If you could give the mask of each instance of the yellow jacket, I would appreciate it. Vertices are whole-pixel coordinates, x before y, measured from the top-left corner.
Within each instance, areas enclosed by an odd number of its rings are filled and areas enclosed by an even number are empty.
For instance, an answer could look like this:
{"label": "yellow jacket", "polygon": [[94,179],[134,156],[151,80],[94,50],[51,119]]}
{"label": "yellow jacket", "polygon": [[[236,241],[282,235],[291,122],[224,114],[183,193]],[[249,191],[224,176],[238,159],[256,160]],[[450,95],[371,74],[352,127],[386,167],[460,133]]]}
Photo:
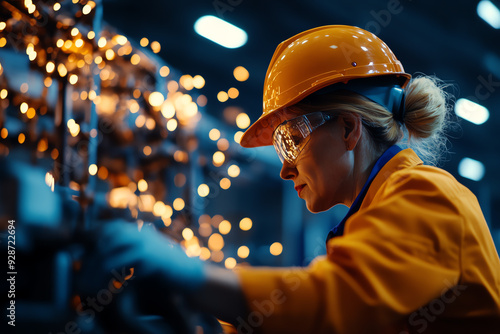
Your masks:
{"label": "yellow jacket", "polygon": [[400,152],[383,167],[373,181],[359,210],[347,220],[343,236],[330,239],[327,245],[327,255],[317,259],[306,268],[244,268],[237,271],[250,311],[248,317],[238,319],[237,326],[241,333],[430,333],[500,333],[500,260],[478,203],[474,195],[445,171],[425,165],[410,148]]}

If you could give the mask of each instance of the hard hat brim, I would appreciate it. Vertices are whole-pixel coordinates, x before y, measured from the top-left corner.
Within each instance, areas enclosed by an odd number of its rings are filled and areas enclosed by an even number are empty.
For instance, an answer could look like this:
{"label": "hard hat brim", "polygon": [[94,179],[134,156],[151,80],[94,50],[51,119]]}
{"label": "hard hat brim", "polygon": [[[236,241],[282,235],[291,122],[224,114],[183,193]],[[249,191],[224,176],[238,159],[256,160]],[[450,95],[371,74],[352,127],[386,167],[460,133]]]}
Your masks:
{"label": "hard hat brim", "polygon": [[276,112],[263,115],[256,121],[246,130],[241,138],[240,142],[240,146],[248,148],[272,145],[272,137],[274,130],[278,125],[282,123],[282,114],[278,111]]}

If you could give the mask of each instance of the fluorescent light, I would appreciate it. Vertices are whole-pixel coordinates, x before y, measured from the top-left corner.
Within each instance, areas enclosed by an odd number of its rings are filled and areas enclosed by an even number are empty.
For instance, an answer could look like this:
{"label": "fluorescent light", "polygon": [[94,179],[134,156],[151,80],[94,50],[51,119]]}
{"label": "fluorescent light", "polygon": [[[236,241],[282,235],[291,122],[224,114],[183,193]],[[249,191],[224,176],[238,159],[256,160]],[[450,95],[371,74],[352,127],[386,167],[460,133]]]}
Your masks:
{"label": "fluorescent light", "polygon": [[493,28],[498,29],[500,28],[500,11],[491,1],[487,0],[483,0],[478,3],[477,10],[477,14],[485,21],[493,27]]}
{"label": "fluorescent light", "polygon": [[489,117],[489,113],[488,109],[483,106],[464,98],[461,98],[455,102],[455,113],[460,117],[466,119],[466,120],[478,125],[482,124],[487,121]]}
{"label": "fluorescent light", "polygon": [[473,159],[467,158],[463,158],[460,162],[458,167],[458,171],[461,176],[475,181],[479,181],[483,178],[485,171],[484,165],[479,161]]}
{"label": "fluorescent light", "polygon": [[233,49],[243,46],[247,41],[247,33],[243,30],[223,20],[211,15],[207,15],[199,18],[195,23],[194,26],[195,31],[200,35],[224,47]]}

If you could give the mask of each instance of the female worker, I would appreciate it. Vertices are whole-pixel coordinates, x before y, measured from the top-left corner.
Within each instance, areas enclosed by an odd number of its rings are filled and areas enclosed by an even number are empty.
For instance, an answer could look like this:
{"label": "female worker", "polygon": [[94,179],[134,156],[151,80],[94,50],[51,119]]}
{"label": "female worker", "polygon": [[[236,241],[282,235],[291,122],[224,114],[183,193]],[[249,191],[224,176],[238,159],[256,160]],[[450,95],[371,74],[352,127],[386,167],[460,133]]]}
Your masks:
{"label": "female worker", "polygon": [[340,203],[351,207],[345,219],[327,234],[327,256],[318,258],[306,268],[247,268],[231,271],[209,265],[185,256],[181,249],[156,232],[137,232],[137,227],[110,224],[104,228],[100,248],[106,270],[134,265],[138,277],[153,277],[158,287],[174,287],[187,295],[195,306],[233,324],[243,333],[496,333],[500,331],[500,262],[476,197],[444,170],[424,165],[412,148],[402,149],[397,145],[404,139],[415,146],[425,158],[434,157],[443,144],[443,130],[447,124],[445,95],[435,80],[425,77],[411,78],[386,44],[369,32],[350,26],[323,26],[303,32],[281,43],[272,58],[264,83],[263,115],[247,130],[241,140],[243,147],[274,145],[282,162],[281,177],[290,181],[311,212],[325,211]]}

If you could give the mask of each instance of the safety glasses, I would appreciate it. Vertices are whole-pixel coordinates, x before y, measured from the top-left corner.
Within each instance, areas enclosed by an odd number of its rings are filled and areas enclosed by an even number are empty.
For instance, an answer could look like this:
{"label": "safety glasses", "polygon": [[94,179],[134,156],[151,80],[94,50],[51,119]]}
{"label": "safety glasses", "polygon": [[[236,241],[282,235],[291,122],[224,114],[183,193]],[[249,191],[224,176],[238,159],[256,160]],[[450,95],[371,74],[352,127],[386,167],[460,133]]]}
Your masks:
{"label": "safety glasses", "polygon": [[333,119],[333,115],[323,112],[316,112],[304,115],[282,122],[275,130],[273,134],[273,144],[282,163],[286,160],[289,163],[294,164],[301,151],[310,139],[310,134],[316,129],[328,121]]}

